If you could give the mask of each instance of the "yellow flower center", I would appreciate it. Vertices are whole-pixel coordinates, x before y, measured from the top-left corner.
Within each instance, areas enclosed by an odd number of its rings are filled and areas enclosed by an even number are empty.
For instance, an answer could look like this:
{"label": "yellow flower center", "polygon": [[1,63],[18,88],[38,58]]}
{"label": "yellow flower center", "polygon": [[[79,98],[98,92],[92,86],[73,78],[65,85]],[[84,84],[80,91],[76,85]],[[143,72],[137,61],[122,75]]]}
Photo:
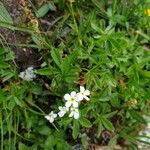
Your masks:
{"label": "yellow flower center", "polygon": [[82,95],[85,95],[83,94],[85,93],[81,92]]}
{"label": "yellow flower center", "polygon": [[73,102],[75,99],[73,97],[69,100]]}

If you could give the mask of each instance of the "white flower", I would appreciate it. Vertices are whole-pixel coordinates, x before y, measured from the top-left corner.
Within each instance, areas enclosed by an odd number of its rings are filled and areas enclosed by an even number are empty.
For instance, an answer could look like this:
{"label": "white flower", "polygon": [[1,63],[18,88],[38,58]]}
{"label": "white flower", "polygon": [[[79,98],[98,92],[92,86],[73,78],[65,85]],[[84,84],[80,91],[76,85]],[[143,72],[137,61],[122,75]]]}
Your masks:
{"label": "white flower", "polygon": [[79,117],[79,110],[77,108],[73,108],[73,106],[70,111],[72,112],[69,114],[69,117],[74,117],[74,119],[78,119]]}
{"label": "white flower", "polygon": [[66,104],[65,105],[68,109],[70,106],[77,107],[78,107],[78,101],[77,103],[78,99],[77,101],[77,96],[75,91],[72,91],[71,94],[66,94],[64,95],[64,99],[67,100]]}
{"label": "white flower", "polygon": [[84,90],[86,89],[82,86],[80,86],[80,91],[81,92],[77,93],[77,99],[80,101],[84,99],[86,99],[88,102],[90,100],[88,96],[90,95],[90,91],[88,90]]}
{"label": "white flower", "polygon": [[23,79],[23,80],[30,81],[32,81],[35,77],[36,79],[36,75],[35,75],[33,67],[28,67],[25,71],[21,72],[20,71],[19,77]]}
{"label": "white flower", "polygon": [[44,117],[51,123],[53,123],[55,119],[57,116],[57,114],[56,114],[52,111],[47,115]]}
{"label": "white flower", "polygon": [[59,117],[63,117],[66,113],[68,110],[68,109],[69,108],[60,106],[57,108],[61,111],[58,112]]}

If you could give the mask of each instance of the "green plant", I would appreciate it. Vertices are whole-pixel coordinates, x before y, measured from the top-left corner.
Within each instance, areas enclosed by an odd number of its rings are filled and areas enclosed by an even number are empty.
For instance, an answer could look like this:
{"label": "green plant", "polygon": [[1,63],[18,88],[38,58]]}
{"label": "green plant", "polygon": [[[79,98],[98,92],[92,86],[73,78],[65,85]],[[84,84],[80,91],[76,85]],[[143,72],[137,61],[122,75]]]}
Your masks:
{"label": "green plant", "polygon": [[[33,81],[25,81],[19,77],[20,71],[15,56],[4,37],[1,34],[0,63],[0,106],[1,110],[0,112],[1,150],[11,150],[15,149],[24,150],[28,149],[35,150],[39,149],[48,150],[54,149],[63,150],[72,149],[71,146],[77,143],[81,143],[84,149],[87,149],[89,144],[95,142],[95,144],[106,145],[111,148],[118,144],[129,149],[138,149],[139,132],[147,122],[143,116],[149,116],[149,107],[150,91],[149,80],[150,76],[149,51],[149,38],[147,34],[150,29],[145,25],[149,18],[144,12],[146,4],[150,1],[145,2],[138,0],[131,1],[115,0],[108,2],[95,0],[89,1],[80,0],[74,1],[69,1],[56,0],[54,3],[48,2],[36,9],[30,0],[32,11],[39,20],[50,11],[53,12],[59,10],[63,13],[55,20],[49,35],[49,31],[43,31],[37,34],[33,28],[26,28],[14,25],[11,18],[2,3],[0,3],[1,10],[7,13],[0,13],[0,26],[20,32],[29,32],[31,43],[24,43],[19,47],[37,48],[37,52],[41,57],[41,64],[38,68],[34,68],[36,77]],[[90,92],[89,101],[79,101],[78,106],[79,116],[72,115],[58,114],[63,116],[56,118],[53,113],[63,109],[60,106],[65,106],[66,93],[71,93],[71,91],[77,91],[80,86],[86,87]],[[72,111],[69,105],[69,111]],[[51,115],[47,115],[52,111]],[[50,116],[54,117],[50,120]],[[144,4],[142,8],[141,4]]]}

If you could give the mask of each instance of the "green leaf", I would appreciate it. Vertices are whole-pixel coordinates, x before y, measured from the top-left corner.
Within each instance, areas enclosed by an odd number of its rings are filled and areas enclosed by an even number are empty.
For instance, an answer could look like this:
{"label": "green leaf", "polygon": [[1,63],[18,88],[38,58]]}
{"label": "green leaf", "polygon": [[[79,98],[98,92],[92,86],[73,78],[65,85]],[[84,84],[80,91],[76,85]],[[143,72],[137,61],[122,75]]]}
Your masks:
{"label": "green leaf", "polygon": [[91,25],[92,29],[93,29],[98,32],[100,31],[100,29],[97,25],[97,24],[92,22]]}
{"label": "green leaf", "polygon": [[51,132],[50,128],[46,126],[42,126],[38,128],[37,127],[38,132],[43,135],[49,135]]}
{"label": "green leaf", "polygon": [[112,112],[111,112],[105,115],[106,118],[110,118],[114,116],[118,111],[117,110]]}
{"label": "green leaf", "polygon": [[7,106],[9,110],[13,110],[13,109],[15,106],[15,101],[14,100],[10,100]]}
{"label": "green leaf", "polygon": [[150,78],[150,71],[144,70],[140,72],[143,77],[145,77]]}
{"label": "green leaf", "polygon": [[18,27],[17,25],[17,27],[9,23],[5,23],[0,21],[0,27],[6,28],[11,30],[14,31],[14,30],[18,31],[27,32],[31,34],[33,34],[34,31],[32,31],[34,30],[28,27]]}
{"label": "green leaf", "polygon": [[82,133],[81,142],[82,144],[84,149],[86,149],[84,150],[88,149],[89,141],[88,140],[88,136],[84,133],[83,135]]}
{"label": "green leaf", "polygon": [[108,144],[108,147],[113,148],[115,147],[117,142],[118,136],[119,135],[115,135],[115,136],[111,138]]}
{"label": "green leaf", "polygon": [[44,144],[46,148],[47,147],[48,149],[52,149],[53,146],[56,145],[56,141],[57,142],[55,137],[53,136],[55,135],[51,135],[46,138],[48,139],[46,139]]}
{"label": "green leaf", "polygon": [[72,64],[76,62],[77,59],[79,54],[78,50],[74,50],[70,55],[68,55],[67,59],[68,57],[68,62]]}
{"label": "green leaf", "polygon": [[99,138],[103,130],[103,126],[100,120],[98,124],[97,134],[97,138]]}
{"label": "green leaf", "polygon": [[18,105],[21,107],[23,106],[23,103],[15,96],[13,96],[13,99],[16,103]]}
{"label": "green leaf", "polygon": [[9,68],[10,65],[9,64],[4,62],[0,62],[0,69],[4,69]]}
{"label": "green leaf", "polygon": [[76,139],[79,133],[79,124],[78,120],[74,120],[73,123],[73,130],[72,135],[74,139]]}
{"label": "green leaf", "polygon": [[19,150],[27,150],[28,148],[25,144],[21,143],[19,143]]}
{"label": "green leaf", "polygon": [[145,119],[136,111],[130,109],[129,111],[128,109],[128,111],[132,117],[136,120],[141,123],[146,123]]}
{"label": "green leaf", "polygon": [[52,71],[52,69],[48,67],[46,68],[44,68],[36,70],[36,74],[43,75],[44,75],[48,76],[53,74]]}
{"label": "green leaf", "polygon": [[107,54],[110,55],[112,51],[112,45],[108,39],[105,43],[105,49]]}
{"label": "green leaf", "polygon": [[36,95],[42,95],[43,91],[42,92],[42,87],[41,86],[37,84],[33,84],[31,88],[30,87],[30,92],[35,94]]}
{"label": "green leaf", "polygon": [[15,58],[15,53],[12,51],[8,51],[10,52],[6,54],[5,61],[14,60]]}
{"label": "green leaf", "polygon": [[61,142],[57,142],[56,147],[55,149],[58,150],[71,150],[72,149],[70,145],[65,141],[59,141]]}
{"label": "green leaf", "polygon": [[62,125],[67,125],[71,123],[72,119],[73,118],[65,118],[60,121],[59,122],[60,127]]}
{"label": "green leaf", "polygon": [[0,102],[1,104],[4,100],[5,99],[6,99],[4,92],[1,90],[0,91]]}
{"label": "green leaf", "polygon": [[47,2],[49,3],[45,4],[40,8],[39,9],[36,13],[36,17],[39,18],[43,17],[44,16],[48,13],[49,10],[54,11],[56,11],[56,8],[53,2]]}
{"label": "green leaf", "polygon": [[99,10],[100,15],[104,17],[105,18],[107,18],[107,14],[102,10],[102,5],[101,1],[97,0],[92,0],[92,2]]}
{"label": "green leaf", "polygon": [[13,21],[10,15],[4,6],[2,2],[0,2],[0,22],[9,23],[9,24],[13,24]]}
{"label": "green leaf", "polygon": [[19,143],[19,150],[37,150],[37,146],[35,145],[34,145],[30,147],[29,147],[22,143]]}
{"label": "green leaf", "polygon": [[114,128],[112,124],[107,118],[103,117],[101,117],[101,119],[102,123],[107,130],[112,131]]}
{"label": "green leaf", "polygon": [[32,34],[32,39],[36,45],[40,48],[41,48],[41,39],[40,41],[41,38],[36,36],[35,34]]}
{"label": "green leaf", "polygon": [[54,61],[59,68],[61,64],[61,56],[58,50],[59,49],[54,49],[56,50],[52,49],[51,51],[51,55]]}
{"label": "green leaf", "polygon": [[109,38],[109,40],[114,47],[118,50],[122,49],[121,48],[120,44],[115,40],[113,38]]}
{"label": "green leaf", "polygon": [[15,74],[15,72],[13,72],[10,70],[6,70],[2,73],[3,81],[4,82],[8,80],[14,76]]}
{"label": "green leaf", "polygon": [[90,121],[85,118],[80,118],[79,122],[80,122],[81,125],[87,128],[90,128],[92,125]]}
{"label": "green leaf", "polygon": [[111,100],[110,101],[113,107],[119,107],[120,106],[120,102],[118,98],[119,97],[111,97]]}

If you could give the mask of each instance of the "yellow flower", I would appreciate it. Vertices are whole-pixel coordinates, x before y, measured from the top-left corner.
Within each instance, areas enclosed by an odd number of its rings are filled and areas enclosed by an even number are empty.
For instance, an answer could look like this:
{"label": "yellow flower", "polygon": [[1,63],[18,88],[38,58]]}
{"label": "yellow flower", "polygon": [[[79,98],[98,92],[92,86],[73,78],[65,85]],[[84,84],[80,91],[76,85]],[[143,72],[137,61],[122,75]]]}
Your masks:
{"label": "yellow flower", "polygon": [[150,16],[150,7],[149,9],[147,9],[143,12],[148,16]]}

